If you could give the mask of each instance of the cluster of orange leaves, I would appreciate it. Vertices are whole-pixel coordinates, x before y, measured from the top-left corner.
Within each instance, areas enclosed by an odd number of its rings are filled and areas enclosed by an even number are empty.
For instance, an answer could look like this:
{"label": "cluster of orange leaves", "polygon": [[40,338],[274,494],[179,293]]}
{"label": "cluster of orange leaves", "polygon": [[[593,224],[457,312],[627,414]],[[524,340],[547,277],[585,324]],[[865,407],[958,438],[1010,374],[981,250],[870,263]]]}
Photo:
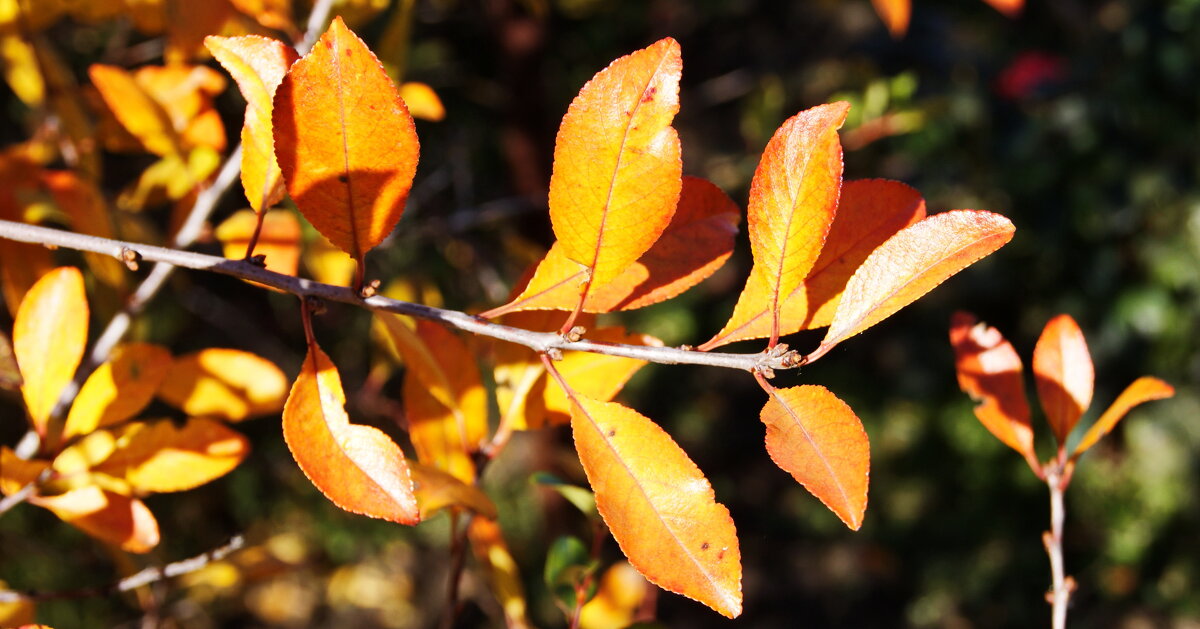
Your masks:
{"label": "cluster of orange leaves", "polygon": [[[500,411],[499,427],[489,435],[487,398],[473,348],[438,324],[381,313],[375,329],[405,366],[402,398],[415,461],[378,428],[350,423],[339,373],[317,342],[306,315],[308,353],[283,407],[283,434],[300,468],[330,500],[346,510],[413,525],[442,508],[474,512],[468,533],[513,624],[524,623],[519,580],[495,522],[496,508],[476,486],[478,461],[501,450],[512,431],[569,424],[600,514],[633,566],[654,583],[735,617],[742,608],[740,551],[734,524],[701,471],[665,431],[633,409],[612,401],[642,361],[583,353],[551,358],[520,346],[488,343]],[[709,276],[730,257],[740,219],[737,205],[712,183],[682,175],[680,140],[671,123],[679,108],[680,48],[666,39],[615,61],[586,84],[569,107],[556,141],[548,207],[557,242],[515,290],[511,301],[481,315],[509,325],[623,344],[660,345],[660,341],[616,327],[592,329],[597,313],[643,307],[674,297]],[[837,102],[803,111],[784,123],[767,145],[752,183],[747,216],[754,265],[729,322],[698,352],[742,340],[766,338],[771,356],[788,356],[780,337],[802,330],[829,327],[819,347],[793,364],[814,362],[842,342],[884,319],[1012,238],[1012,223],[988,211],[958,210],[927,216],[919,193],[900,183],[881,180],[842,181],[842,150],[838,135],[849,105]],[[354,261],[356,287],[365,288],[363,257],[395,228],[412,185],[419,154],[417,131],[404,99],[376,55],[338,18],[303,58],[279,41],[258,35],[208,36],[203,44],[236,81],[248,105],[243,129],[242,184],[251,208],[226,230],[227,256],[266,252],[268,268],[295,274],[296,225],[270,209],[287,195],[322,236]],[[89,76],[118,123],[171,174],[161,180],[149,170],[125,197],[134,206],[151,197],[184,200],[217,164],[211,98],[224,87],[221,77],[203,66],[128,71],[96,65]],[[866,508],[869,455],[866,433],[852,410],[831,392],[815,384],[776,390],[761,371],[755,375],[769,398],[761,412],[769,455],[852,528],[859,528]],[[142,407],[69,435],[55,431],[44,415],[65,383],[25,374],[31,356],[18,348],[18,361],[29,389],[43,391],[29,404],[31,420],[55,459],[11,464],[23,474],[4,485],[7,491],[39,478],[46,468],[78,477],[82,489],[128,505],[129,518],[149,516],[135,496],[164,489],[143,465],[201,442],[191,435],[181,447],[133,447],[142,432],[161,441],[179,433],[174,424],[121,424]],[[242,460],[245,442],[211,419],[188,421],[223,437],[201,483]],[[83,291],[77,270],[50,271],[21,301],[20,309],[44,307],[34,291],[73,294],[76,318]],[[174,374],[159,383],[138,385],[168,401]],[[119,540],[133,550],[151,543],[147,532],[134,526],[135,539]],[[13,339],[19,347],[37,335],[17,329]],[[75,363],[51,361],[57,371],[74,372]],[[156,86],[186,94],[164,99]],[[94,534],[84,519],[61,516]],[[80,439],[59,453],[56,445],[75,437]]]}
{"label": "cluster of orange leaves", "polygon": [[[871,0],[876,12],[884,23],[893,38],[900,39],[906,34],[910,22],[912,11],[912,0]],[[1008,17],[1016,17],[1021,11],[1024,5],[1024,0],[983,0],[988,4]]]}
{"label": "cluster of orange leaves", "polygon": [[1064,484],[1068,482],[1079,457],[1112,430],[1131,409],[1143,403],[1174,396],[1174,387],[1157,378],[1144,376],[1131,383],[1088,429],[1072,451],[1067,450],[1068,437],[1093,400],[1094,368],[1085,339],[1077,323],[1068,315],[1058,315],[1047,323],[1035,346],[1032,366],[1038,398],[1057,445],[1056,456],[1045,466],[1037,458],[1022,372],[1022,361],[1012,346],[997,329],[979,322],[969,313],[957,312],[951,321],[950,340],[956,354],[956,369],[961,389],[978,402],[975,413],[980,422],[999,440],[1022,455],[1037,476],[1045,477],[1047,466],[1056,466]]}

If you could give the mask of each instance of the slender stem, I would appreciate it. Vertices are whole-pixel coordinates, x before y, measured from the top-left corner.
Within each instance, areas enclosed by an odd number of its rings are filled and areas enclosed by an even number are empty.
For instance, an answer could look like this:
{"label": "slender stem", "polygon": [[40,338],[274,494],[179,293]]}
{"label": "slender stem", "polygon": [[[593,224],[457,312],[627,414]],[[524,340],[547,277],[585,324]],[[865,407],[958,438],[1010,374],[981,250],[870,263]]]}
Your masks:
{"label": "slender stem", "polygon": [[1043,534],[1043,541],[1050,560],[1052,575],[1052,589],[1046,596],[1052,607],[1052,629],[1065,629],[1069,601],[1074,585],[1072,578],[1065,575],[1064,561],[1062,549],[1063,525],[1065,517],[1064,500],[1065,484],[1063,480],[1061,463],[1046,466],[1046,482],[1050,491],[1050,509],[1051,529]]}
{"label": "slender stem", "polygon": [[237,535],[224,545],[191,558],[171,563],[161,567],[149,567],[113,583],[100,586],[70,590],[47,592],[8,590],[0,590],[0,604],[12,603],[22,601],[41,601],[95,597],[130,591],[154,583],[196,571],[215,561],[221,560],[243,547],[246,542],[241,535]]}
{"label": "slender stem", "polygon": [[466,515],[465,526],[459,527],[460,514],[458,510],[451,510],[450,516],[451,520],[450,532],[451,538],[451,555],[452,561],[447,586],[447,597],[444,614],[440,625],[442,629],[451,629],[458,612],[458,599],[461,577],[465,566],[466,544],[467,532],[472,516]]}
{"label": "slender stem", "polygon": [[688,349],[607,343],[584,340],[571,341],[555,333],[536,332],[495,323],[461,312],[400,301],[377,295],[363,299],[354,290],[281,274],[242,261],[167,248],[102,238],[10,221],[0,221],[0,238],[99,253],[120,257],[125,250],[135,251],[143,259],[250,280],[302,297],[311,297],[350,304],[372,310],[392,312],[428,319],[465,332],[526,346],[537,352],[581,351],[629,358],[662,364],[688,364],[763,372],[794,368],[800,365],[793,352],[772,351],[749,354],[739,353],[702,352]]}

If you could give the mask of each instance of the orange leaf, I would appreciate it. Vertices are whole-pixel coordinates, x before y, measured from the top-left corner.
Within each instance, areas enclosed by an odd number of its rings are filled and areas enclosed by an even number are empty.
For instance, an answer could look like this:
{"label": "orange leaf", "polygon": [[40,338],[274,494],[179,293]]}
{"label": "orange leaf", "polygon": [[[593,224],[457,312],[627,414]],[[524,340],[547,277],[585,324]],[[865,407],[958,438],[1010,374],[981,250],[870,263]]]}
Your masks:
{"label": "orange leaf", "polygon": [[[677,209],[662,235],[645,254],[609,283],[595,286],[589,291],[583,311],[596,313],[641,308],[672,298],[705,279],[722,266],[731,254],[739,220],[739,209],[718,187],[703,179],[685,176]],[[508,304],[483,314],[490,317],[509,312],[534,309],[573,310],[578,303],[581,288],[587,276],[586,271],[568,257],[562,244],[557,241],[538,266],[524,291]]]}
{"label": "orange leaf", "polygon": [[[607,402],[617,395],[628,380],[646,363],[642,360],[585,352],[566,352],[562,360],[555,363],[556,370],[575,392],[594,400]],[[560,387],[548,386],[544,390],[545,419],[543,424],[533,424],[531,428],[568,423],[572,412],[572,404]],[[664,344],[658,339],[648,335],[626,332],[623,327],[616,326],[596,329],[586,335],[586,339],[598,342],[653,346],[660,347]]]}
{"label": "orange leaf", "polygon": [[399,91],[401,96],[413,117],[430,121],[442,121],[445,117],[445,109],[440,99],[432,88],[428,84],[417,82],[406,82],[400,86]]}
{"label": "orange leaf", "polygon": [[618,59],[594,76],[581,90],[568,109],[557,134],[549,196],[549,210],[554,232],[566,256],[586,269],[591,283],[598,286],[613,280],[653,245],[672,218],[680,196],[682,167],[679,138],[671,123],[679,108],[678,87],[682,64],[678,43],[668,37],[644,49]]}
{"label": "orange leaf", "polygon": [[24,382],[21,389],[33,427],[44,438],[50,415],[64,387],[71,381],[84,353],[87,337],[89,311],[81,273],[75,267],[60,267],[42,277],[30,290],[23,300],[14,320],[13,337],[13,348]]}
{"label": "orange leaf", "polygon": [[127,420],[145,408],[166,376],[172,360],[170,353],[160,346],[141,343],[133,343],[118,348],[110,359],[95,370],[84,383],[74,401],[67,418],[63,436],[64,440]]}
{"label": "orange leaf", "polygon": [[93,470],[126,479],[132,488],[140,492],[174,492],[187,490],[207,483],[226,474],[240,464],[250,450],[248,439],[218,421],[202,418],[191,418],[178,428],[171,420],[132,423],[118,439],[114,452]]}
{"label": "orange leaf", "polygon": [[1033,434],[1030,424],[1030,412],[1022,378],[1022,362],[1012,346],[998,330],[983,323],[977,323],[976,317],[964,312],[958,312],[953,315],[950,331],[950,340],[955,352],[957,377],[961,389],[979,403],[975,408],[976,417],[999,440],[1020,453],[1037,469],[1038,465],[1033,443]]}
{"label": "orange leaf", "polygon": [[231,4],[240,12],[254,19],[263,26],[270,29],[288,32],[294,32],[296,27],[292,20],[292,0],[230,0]]}
{"label": "orange leaf", "polygon": [[911,13],[911,0],[871,0],[877,13],[886,26],[893,39],[900,39],[905,35],[910,21]]}
{"label": "orange leaf", "polygon": [[1132,408],[1145,402],[1172,397],[1175,389],[1166,382],[1153,377],[1144,376],[1136,380],[1126,388],[1096,422],[1086,432],[1072,455],[1072,459],[1078,457],[1112,430],[1115,426]]}
{"label": "orange leaf", "polygon": [[94,63],[88,70],[93,84],[98,89],[105,104],[125,129],[142,143],[146,150],[160,156],[180,153],[182,149],[180,139],[167,112],[134,78],[128,71],[118,67]]}
{"label": "orange leaf", "polygon": [[409,461],[409,466],[414,484],[416,498],[420,507],[421,519],[426,520],[442,509],[449,507],[459,507],[468,509],[480,516],[493,519],[497,517],[497,510],[495,505],[481,489],[473,484],[469,484],[440,469],[417,462]]}
{"label": "orange leaf", "polygon": [[855,272],[847,284],[825,338],[809,359],[813,361],[838,343],[867,329],[919,298],[959,271],[1001,247],[1011,239],[1015,228],[1006,217],[985,211],[956,210],[931,216],[900,231],[877,248]]}
{"label": "orange leaf", "polygon": [[[838,302],[849,279],[871,252],[901,229],[925,217],[925,203],[917,191],[902,183],[880,179],[845,181],[837,210],[823,249],[805,281],[787,297],[780,308],[780,335],[829,325]],[[744,290],[725,329],[699,348],[704,351],[738,340],[769,337],[771,333],[771,316],[764,278],[752,276],[753,285]]]}
{"label": "orange leaf", "polygon": [[812,108],[795,115],[782,125],[767,144],[752,181],[747,216],[754,263],[745,293],[753,287],[765,288],[765,294],[752,296],[768,305],[772,322],[771,345],[775,345],[781,325],[779,319],[782,302],[800,286],[813,267],[823,247],[837,208],[842,176],[842,152],[837,133],[849,110],[849,103],[839,102]]}
{"label": "orange leaf", "polygon": [[742,605],[740,552],[734,525],[727,509],[716,501],[708,480],[669,435],[647,418],[624,406],[574,395],[571,422],[575,443],[602,517],[630,562],[650,581],[667,590],[692,598],[731,618],[740,615]]}
{"label": "orange leaf", "polygon": [[254,210],[260,213],[282,199],[284,193],[282,176],[275,156],[272,123],[272,101],[277,88],[288,70],[298,57],[294,49],[277,40],[258,36],[225,37],[209,36],[205,40],[206,47],[236,81],[247,105],[241,136],[243,149],[241,179],[246,196]]}
{"label": "orange leaf", "polygon": [[627,561],[618,561],[608,568],[600,578],[598,587],[595,597],[584,605],[580,612],[579,625],[581,629],[603,629],[630,626],[649,590],[647,581]]}
{"label": "orange leaf", "polygon": [[1094,369],[1085,338],[1075,321],[1068,315],[1062,314],[1048,321],[1034,349],[1032,368],[1034,373],[1037,392],[1047,419],[1060,447],[1064,447],[1067,437],[1091,402],[1094,383]]}
{"label": "orange leaf", "polygon": [[526,615],[527,604],[517,563],[510,553],[498,523],[493,519],[476,517],[471,519],[467,529],[468,538],[477,561],[484,569],[490,588],[503,608],[507,627],[511,629],[528,629],[530,625]]}
{"label": "orange leaf", "polygon": [[421,520],[409,469],[402,451],[387,435],[374,427],[351,424],[344,408],[345,396],[337,369],[315,342],[310,342],[304,365],[292,388],[283,411],[283,433],[288,446],[299,466],[312,483],[334,504],[347,511],[406,524],[414,524]]}
{"label": "orange leaf", "polygon": [[773,461],[792,476],[831,510],[851,529],[859,530],[866,509],[869,471],[869,446],[867,436],[860,421],[849,406],[823,387],[814,385],[771,390],[769,400],[761,412],[761,419],[766,426],[766,448]]}
{"label": "orange leaf", "polygon": [[[106,238],[116,237],[110,217],[110,212],[102,194],[96,186],[70,171],[44,171],[40,183],[50,192],[55,202],[69,217],[71,226],[76,232]],[[87,252],[84,257],[97,277],[110,286],[123,288],[125,279],[125,267],[113,256]]]}
{"label": "orange leaf", "polygon": [[480,417],[486,418],[486,397],[483,390],[480,375],[472,354],[461,338],[437,323],[379,311],[375,316],[392,350],[401,357],[420,383],[436,401],[451,411],[463,428],[463,434],[469,444],[477,445],[485,436],[486,425],[471,425],[472,421],[478,422]]}
{"label": "orange leaf", "polygon": [[55,496],[48,497],[36,496],[29,499],[31,503],[49,509],[57,516],[95,538],[118,546],[126,551],[136,553],[147,553],[157,545],[160,538],[158,525],[152,513],[140,500],[104,490],[94,485],[90,485]]}
{"label": "orange leaf", "polygon": [[1008,17],[1015,18],[1021,11],[1024,4],[1024,0],[983,0],[988,4]]}
{"label": "orange leaf", "polygon": [[287,378],[273,363],[248,352],[232,349],[208,348],[195,353],[179,357],[172,365],[158,392],[161,399],[193,416],[206,416],[235,421],[240,421],[253,416],[277,412],[282,406],[287,389]]}
{"label": "orange leaf", "polygon": [[134,72],[134,79],[166,112],[174,129],[179,133],[181,144],[185,149],[207,147],[219,152],[225,149],[226,141],[223,124],[218,113],[213,106],[212,99],[224,91],[228,81],[217,71],[204,65],[169,65],[165,66],[143,66]]}
{"label": "orange leaf", "polygon": [[415,173],[419,149],[414,124],[398,92],[373,53],[338,17],[308,55],[296,62],[276,90],[273,115],[275,150],[289,193],[304,216],[334,244],[361,262],[366,251],[379,244],[392,230],[400,218]]}
{"label": "orange leaf", "polygon": [[470,425],[486,429],[486,414],[474,413],[467,415],[455,404],[453,408],[440,403],[424,384],[415,370],[410,368],[403,376],[402,393],[405,416],[407,420],[410,439],[420,461],[442,470],[465,482],[475,482],[476,470],[470,453],[478,450],[479,444],[486,435],[479,435],[479,440],[472,441],[467,433]]}
{"label": "orange leaf", "polygon": [[[266,269],[288,275],[297,275],[299,263],[302,228],[296,215],[288,210],[268,210],[263,216],[262,225],[254,253],[264,255]],[[241,210],[228,217],[215,231],[215,236],[222,242],[225,258],[243,259],[258,223],[258,217],[253,210]]]}
{"label": "orange leaf", "polygon": [[42,460],[27,460],[19,458],[14,451],[6,446],[0,446],[0,493],[10,495],[20,490],[25,486],[37,480],[40,475],[50,466],[49,462]]}

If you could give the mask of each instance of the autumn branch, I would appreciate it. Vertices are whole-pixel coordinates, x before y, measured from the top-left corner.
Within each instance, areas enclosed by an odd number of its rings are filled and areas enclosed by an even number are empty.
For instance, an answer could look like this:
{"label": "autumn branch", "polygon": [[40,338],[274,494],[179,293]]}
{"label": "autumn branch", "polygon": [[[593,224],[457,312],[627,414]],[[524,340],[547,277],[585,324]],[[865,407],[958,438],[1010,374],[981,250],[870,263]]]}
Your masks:
{"label": "autumn branch", "polygon": [[244,547],[245,541],[241,535],[237,535],[224,545],[196,556],[159,567],[149,567],[127,577],[106,585],[70,590],[42,592],[36,591],[0,590],[0,605],[25,601],[36,602],[40,601],[85,598],[110,595],[115,593],[126,592],[160,581],[173,578],[199,570],[213,562],[222,560],[231,554]]}
{"label": "autumn branch", "polygon": [[0,237],[16,241],[97,253],[124,260],[130,257],[185,268],[217,273],[255,282],[304,298],[313,298],[350,304],[375,311],[391,312],[431,320],[461,331],[526,346],[540,353],[553,354],[564,351],[581,351],[630,358],[660,364],[688,364],[727,368],[765,373],[798,367],[798,355],[781,344],[772,350],[752,354],[736,353],[702,352],[688,349],[597,342],[584,339],[573,341],[555,333],[536,332],[495,323],[471,314],[387,298],[379,295],[363,298],[351,288],[331,285],[270,271],[248,262],[175,249],[90,236],[56,229],[0,220]]}

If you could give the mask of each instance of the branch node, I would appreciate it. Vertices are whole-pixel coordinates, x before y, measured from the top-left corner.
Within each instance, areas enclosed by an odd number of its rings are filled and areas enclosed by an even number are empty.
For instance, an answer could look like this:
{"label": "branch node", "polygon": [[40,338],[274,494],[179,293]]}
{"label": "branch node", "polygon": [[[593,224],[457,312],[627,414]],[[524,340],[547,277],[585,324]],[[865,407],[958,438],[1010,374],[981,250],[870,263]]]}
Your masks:
{"label": "branch node", "polygon": [[262,268],[266,268],[266,254],[256,254],[251,256],[244,261],[256,267]]}
{"label": "branch node", "polygon": [[544,353],[552,360],[557,362],[563,360],[563,354],[561,349],[556,347],[552,347],[547,349]]}
{"label": "branch node", "polygon": [[765,365],[761,365],[757,367],[756,366],[755,371],[760,374],[767,379],[771,379],[775,377],[775,371],[770,367]]}
{"label": "branch node", "polygon": [[678,349],[682,351],[695,351],[695,347],[691,345],[685,344],[681,344],[683,345],[678,346]]}
{"label": "branch node", "polygon": [[137,271],[142,258],[141,254],[135,250],[129,247],[122,247],[120,253],[120,259],[130,271]]}
{"label": "branch node", "polygon": [[577,326],[572,327],[564,336],[568,342],[579,342],[583,337],[587,330],[584,326]]}
{"label": "branch node", "polygon": [[304,296],[306,307],[310,313],[320,316],[327,312],[327,307],[325,301],[318,297],[312,295]]}
{"label": "branch node", "polygon": [[359,296],[363,299],[367,299],[378,294],[381,284],[380,280],[376,278],[365,284],[359,291]]}

